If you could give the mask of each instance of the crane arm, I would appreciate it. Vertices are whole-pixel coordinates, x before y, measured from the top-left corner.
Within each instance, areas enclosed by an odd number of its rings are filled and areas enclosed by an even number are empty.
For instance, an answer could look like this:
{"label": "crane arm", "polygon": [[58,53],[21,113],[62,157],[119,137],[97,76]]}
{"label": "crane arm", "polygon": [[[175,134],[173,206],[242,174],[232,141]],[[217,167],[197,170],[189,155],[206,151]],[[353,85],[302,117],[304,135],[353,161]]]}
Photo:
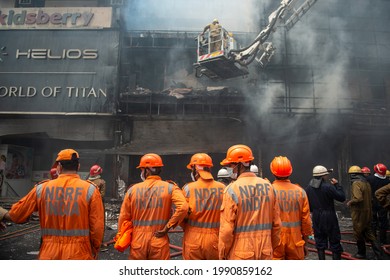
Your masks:
{"label": "crane arm", "polygon": [[284,13],[286,9],[290,8],[295,0],[282,0],[279,6],[276,10],[272,12],[268,18],[268,25],[261,31],[250,45],[246,47],[241,49],[231,50],[229,54],[232,59],[242,65],[247,65],[251,63],[255,58],[260,49],[263,51],[263,56],[269,59],[271,58],[273,54],[275,49],[272,45],[272,43],[265,43],[272,31],[275,31],[276,25],[283,17]]}

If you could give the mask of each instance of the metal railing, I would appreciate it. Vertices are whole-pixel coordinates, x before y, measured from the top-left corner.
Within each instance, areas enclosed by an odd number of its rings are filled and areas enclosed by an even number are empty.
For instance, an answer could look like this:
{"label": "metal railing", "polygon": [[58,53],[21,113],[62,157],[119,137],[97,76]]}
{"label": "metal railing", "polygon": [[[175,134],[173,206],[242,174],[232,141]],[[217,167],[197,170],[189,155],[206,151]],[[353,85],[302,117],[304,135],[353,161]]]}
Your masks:
{"label": "metal railing", "polygon": [[[373,125],[390,125],[388,106],[382,102],[374,100],[366,101],[350,98],[340,98],[331,102],[331,101],[323,97],[284,97],[286,96],[275,97],[267,101],[268,105],[264,105],[265,102],[264,97],[247,97],[240,95],[230,96],[222,94],[208,95],[210,94],[194,94],[181,99],[165,94],[156,94],[158,93],[139,96],[128,94],[122,94],[120,103],[121,109],[121,114],[134,115],[158,116],[181,115],[218,116],[222,115],[233,116],[238,116],[249,109],[260,108],[264,113],[306,115],[329,114],[334,114],[348,116],[355,120],[358,124],[360,119]],[[379,117],[382,121],[380,122],[376,121]]]}
{"label": "metal railing", "polygon": [[7,181],[4,181],[3,184],[2,188],[6,187],[6,190],[5,197],[20,197],[18,193],[17,193]]}

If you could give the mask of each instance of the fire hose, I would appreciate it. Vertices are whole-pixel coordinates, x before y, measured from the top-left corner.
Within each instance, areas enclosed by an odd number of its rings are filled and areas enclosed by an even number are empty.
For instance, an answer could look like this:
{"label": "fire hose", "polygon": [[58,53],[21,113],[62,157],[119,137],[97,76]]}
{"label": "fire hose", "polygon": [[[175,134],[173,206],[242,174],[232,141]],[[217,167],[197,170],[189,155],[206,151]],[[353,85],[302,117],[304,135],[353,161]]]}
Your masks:
{"label": "fire hose", "polygon": [[3,235],[0,235],[0,241],[16,237],[31,233],[35,232],[40,231],[40,225],[35,225],[30,227],[22,229],[7,233]]}
{"label": "fire hose", "polygon": [[[341,255],[341,258],[349,260],[357,260],[357,259],[352,257],[349,253],[345,252],[344,251]],[[317,253],[318,251],[317,249],[313,248],[308,248],[308,251]],[[325,254],[330,255],[332,255],[332,252],[327,250],[325,250]]]}
{"label": "fire hose", "polygon": [[171,259],[173,257],[174,257],[182,255],[182,247],[171,244],[169,244],[169,247],[172,249],[177,250],[177,252],[174,252],[170,254]]}
{"label": "fire hose", "polygon": [[383,245],[382,248],[385,253],[389,255],[390,255],[390,245]]}
{"label": "fire hose", "polygon": [[[350,254],[346,252],[342,252],[341,257],[344,259],[353,260],[357,260],[357,258],[352,257],[351,254]],[[318,250],[314,248],[308,248],[308,250],[312,252],[316,252],[317,254]],[[308,243],[312,245],[315,245],[315,241],[312,240],[308,240]],[[325,254],[330,255],[332,255],[332,252],[328,250],[325,250]]]}
{"label": "fire hose", "polygon": [[[182,255],[182,247],[171,244],[169,244],[169,247],[172,249],[176,250],[177,252],[172,253],[171,252],[170,257],[174,257]],[[110,245],[115,243],[114,239],[112,239],[106,242],[103,242],[102,245],[104,247],[106,247]],[[183,232],[183,230],[171,230],[167,233],[179,233]]]}

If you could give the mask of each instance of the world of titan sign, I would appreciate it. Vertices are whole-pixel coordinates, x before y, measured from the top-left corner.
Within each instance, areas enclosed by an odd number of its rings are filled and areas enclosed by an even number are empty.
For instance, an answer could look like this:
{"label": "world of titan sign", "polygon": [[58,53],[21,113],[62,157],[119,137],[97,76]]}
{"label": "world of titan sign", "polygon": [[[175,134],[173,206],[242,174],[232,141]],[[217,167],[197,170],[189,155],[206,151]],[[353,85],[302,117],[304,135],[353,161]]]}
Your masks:
{"label": "world of titan sign", "polygon": [[12,86],[8,87],[4,86],[0,86],[0,98],[32,98],[37,96],[41,96],[45,98],[55,98],[59,97],[76,98],[107,98],[107,93],[106,89],[97,88],[91,87],[76,87],[72,86],[62,87],[53,87],[47,86],[40,89],[30,86],[25,87],[19,86]]}
{"label": "world of titan sign", "polygon": [[11,25],[44,25],[50,23],[54,25],[66,25],[69,23],[72,25],[77,25],[78,21],[81,21],[81,26],[88,26],[92,19],[95,13],[86,12],[82,13],[60,13],[56,12],[51,14],[46,13],[42,10],[38,10],[38,12],[28,12],[24,10],[16,14],[14,10],[9,10],[8,14],[3,13],[0,9],[0,26]]}

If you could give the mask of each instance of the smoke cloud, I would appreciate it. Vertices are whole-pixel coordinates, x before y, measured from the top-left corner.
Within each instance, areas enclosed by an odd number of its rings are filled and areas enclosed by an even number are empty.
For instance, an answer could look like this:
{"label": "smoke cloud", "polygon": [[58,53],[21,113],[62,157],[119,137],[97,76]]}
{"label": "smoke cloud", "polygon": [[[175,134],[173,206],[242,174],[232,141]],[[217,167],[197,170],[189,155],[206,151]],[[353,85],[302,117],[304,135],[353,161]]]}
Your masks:
{"label": "smoke cloud", "polygon": [[[253,105],[251,117],[256,117],[247,121],[253,123],[260,138],[267,138],[268,142],[283,143],[282,149],[275,149],[275,154],[290,153],[300,145],[309,153],[317,150],[319,141],[328,141],[329,132],[335,129],[342,135],[343,131],[347,131],[349,123],[338,113],[350,113],[354,110],[356,100],[363,97],[368,99],[375,97],[377,88],[380,96],[387,84],[385,74],[373,71],[379,64],[390,65],[390,53],[388,33],[390,2],[377,0],[318,0],[289,32],[280,26],[268,39],[277,49],[276,53],[268,67],[261,70],[255,61],[249,66],[250,74],[246,79],[237,78],[217,82],[204,79],[192,79],[190,71],[183,70],[186,64],[185,59],[180,63],[177,58],[181,49],[170,50],[168,56],[173,61],[169,63],[176,79],[193,87],[211,85],[237,88],[250,102],[257,95],[259,102]],[[216,17],[227,31],[256,34],[268,24],[268,17],[280,4],[279,0],[209,1],[202,0],[194,1],[167,0],[169,1],[145,0],[143,1],[130,1],[126,13],[126,25],[129,30],[141,30],[200,31]],[[322,152],[324,157],[328,159],[333,148],[337,148],[339,139],[332,139],[331,143]],[[295,8],[299,7],[305,0],[297,0]],[[274,112],[286,114],[279,114],[277,119],[272,116]]]}
{"label": "smoke cloud", "polygon": [[191,31],[201,31],[205,25],[211,22],[214,18],[218,18],[221,24],[228,30],[246,32],[257,31],[258,27],[256,23],[259,17],[258,12],[258,5],[256,0],[233,1],[215,0],[211,1],[207,0],[167,0],[163,1],[159,0],[130,0],[123,15],[126,15],[125,22],[127,29],[132,30],[156,30]]}

